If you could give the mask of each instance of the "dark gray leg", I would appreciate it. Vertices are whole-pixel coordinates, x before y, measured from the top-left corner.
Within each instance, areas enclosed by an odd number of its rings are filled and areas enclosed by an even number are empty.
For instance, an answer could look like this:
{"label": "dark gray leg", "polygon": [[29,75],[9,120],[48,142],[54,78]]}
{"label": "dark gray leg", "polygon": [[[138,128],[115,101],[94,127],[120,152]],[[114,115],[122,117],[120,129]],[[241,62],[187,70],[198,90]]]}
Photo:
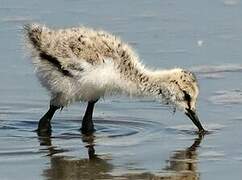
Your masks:
{"label": "dark gray leg", "polygon": [[92,119],[94,106],[95,104],[98,100],[94,101],[89,101],[88,104],[85,114],[83,118],[82,123],[81,132],[84,134],[91,134],[95,131],[93,121]]}
{"label": "dark gray leg", "polygon": [[50,105],[50,107],[46,114],[39,120],[38,127],[37,131],[38,135],[50,135],[51,133],[51,126],[50,122],[53,116],[57,109],[58,109],[60,108],[52,105]]}

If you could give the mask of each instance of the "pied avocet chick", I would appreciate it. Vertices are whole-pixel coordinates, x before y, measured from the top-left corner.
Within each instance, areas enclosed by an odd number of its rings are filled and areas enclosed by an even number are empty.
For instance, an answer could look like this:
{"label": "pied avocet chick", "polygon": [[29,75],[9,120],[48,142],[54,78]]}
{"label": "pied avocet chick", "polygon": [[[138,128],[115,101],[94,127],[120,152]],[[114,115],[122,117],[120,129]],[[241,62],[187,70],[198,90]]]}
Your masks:
{"label": "pied avocet chick", "polygon": [[204,133],[205,131],[200,122],[196,114],[196,102],[199,91],[195,75],[188,71],[178,68],[167,70],[158,70],[152,71],[141,64],[138,57],[128,44],[125,43],[115,36],[103,31],[96,31],[92,29],[84,27],[54,30],[47,27],[36,24],[29,24],[24,27],[28,43],[32,49],[33,63],[36,68],[37,76],[41,84],[51,93],[50,107],[46,114],[40,120],[37,129],[39,133],[51,133],[51,127],[50,122],[56,110],[64,107],[76,101],[83,101],[88,102],[87,108],[83,118],[81,131],[85,134],[94,133],[94,125],[92,119],[93,111],[95,103],[103,96],[114,93],[124,93],[132,95],[147,96],[154,98],[163,103],[170,104],[184,112],[193,122],[197,127],[200,133]]}

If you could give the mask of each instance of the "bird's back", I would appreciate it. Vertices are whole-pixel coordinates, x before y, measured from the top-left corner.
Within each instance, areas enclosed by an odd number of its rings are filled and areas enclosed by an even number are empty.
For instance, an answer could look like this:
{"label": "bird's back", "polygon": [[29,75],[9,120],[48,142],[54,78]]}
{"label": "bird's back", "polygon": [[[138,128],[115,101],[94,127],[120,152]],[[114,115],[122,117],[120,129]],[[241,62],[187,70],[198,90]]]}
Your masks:
{"label": "bird's back", "polygon": [[98,97],[102,96],[107,92],[112,92],[120,89],[131,92],[131,89],[136,89],[136,80],[134,76],[138,76],[138,70],[143,68],[139,63],[138,58],[132,49],[118,38],[104,31],[96,31],[92,29],[83,27],[78,28],[62,29],[54,30],[37,24],[25,25],[25,32],[33,53],[33,62],[36,68],[37,76],[43,86],[49,90],[53,96],[58,96],[63,93],[65,98],[58,98],[62,100],[66,98],[65,103],[59,103],[62,104],[67,104],[71,101],[80,100],[93,100]]}
{"label": "bird's back", "polygon": [[85,61],[91,64],[99,64],[105,61],[103,59],[109,58],[115,61],[119,61],[122,56],[127,55],[135,57],[136,55],[128,45],[115,36],[103,31],[96,31],[90,28],[81,27],[77,28],[62,29],[54,30],[47,28],[47,27],[35,24],[25,25],[26,32],[28,39],[34,50],[37,50],[38,53],[41,52],[54,57],[58,58],[61,62],[62,66],[68,65],[70,61],[76,60],[77,61]]}

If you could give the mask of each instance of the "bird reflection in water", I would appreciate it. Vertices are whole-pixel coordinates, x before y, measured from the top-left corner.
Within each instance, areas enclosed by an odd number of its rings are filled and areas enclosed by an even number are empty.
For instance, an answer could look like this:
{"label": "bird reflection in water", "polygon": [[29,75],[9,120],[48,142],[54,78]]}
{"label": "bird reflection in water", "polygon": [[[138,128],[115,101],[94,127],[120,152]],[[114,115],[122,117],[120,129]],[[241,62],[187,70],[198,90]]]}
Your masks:
{"label": "bird reflection in water", "polygon": [[198,137],[194,139],[194,140],[193,144],[189,147],[183,150],[174,151],[167,161],[168,166],[164,167],[160,173],[153,174],[148,172],[147,173],[135,174],[130,174],[124,176],[128,179],[137,179],[148,180],[146,179],[158,180],[162,179],[163,180],[198,180],[200,179],[199,174],[197,163],[198,161],[197,157],[198,159],[197,149],[201,143],[202,139],[203,139],[203,135],[198,135]]}
{"label": "bird reflection in water", "polygon": [[56,155],[55,154],[67,151],[63,149],[59,149],[51,144],[51,138],[47,137],[43,138],[40,138],[40,145],[46,147],[50,158],[50,167],[43,172],[43,176],[47,179],[55,180],[74,179],[150,179],[154,180],[158,179],[167,180],[165,179],[174,180],[195,180],[199,179],[199,173],[197,164],[198,160],[197,149],[202,141],[203,137],[199,135],[196,139],[195,137],[193,144],[189,147],[183,150],[179,150],[174,152],[167,161],[167,166],[160,171],[162,172],[154,174],[149,172],[141,173],[132,173],[124,174],[120,176],[112,176],[112,171],[114,167],[109,161],[101,158],[95,154],[94,143],[94,136],[83,136],[82,140],[86,145],[88,156],[86,159],[74,160],[69,159],[64,156]]}
{"label": "bird reflection in water", "polygon": [[191,146],[184,150],[181,150],[177,151],[169,158],[168,163],[169,164],[164,170],[168,171],[173,172],[176,174],[176,178],[181,179],[192,180],[199,179],[199,175],[197,163],[198,159],[197,158],[198,155],[196,151],[200,144],[202,139],[202,137],[200,134],[194,141],[194,142]]}
{"label": "bird reflection in water", "polygon": [[48,152],[47,154],[50,158],[50,166],[49,168],[44,170],[43,175],[44,176],[48,179],[55,180],[86,179],[112,179],[111,175],[107,174],[113,169],[113,167],[108,161],[103,159],[99,157],[95,154],[94,143],[94,136],[86,136],[82,135],[82,141],[86,144],[88,145],[84,146],[87,148],[88,152],[88,158],[80,159],[79,160],[73,159],[69,159],[65,156],[57,155],[59,153],[69,151],[62,149],[58,149],[58,147],[52,145],[51,138],[47,136],[48,137],[39,137],[40,145],[45,147]]}

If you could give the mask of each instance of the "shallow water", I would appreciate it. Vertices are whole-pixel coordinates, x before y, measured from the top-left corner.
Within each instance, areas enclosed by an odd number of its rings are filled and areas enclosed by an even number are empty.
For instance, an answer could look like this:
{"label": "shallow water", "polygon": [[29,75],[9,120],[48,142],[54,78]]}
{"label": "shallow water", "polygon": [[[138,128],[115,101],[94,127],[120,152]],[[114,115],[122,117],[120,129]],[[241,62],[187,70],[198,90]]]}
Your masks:
{"label": "shallow water", "polygon": [[[242,134],[242,78],[242,54],[241,50],[242,40],[242,4],[241,0],[187,1],[157,1],[145,1],[141,0],[129,1],[94,0],[86,1],[73,0],[69,1],[65,0],[41,1],[34,0],[16,1],[0,0],[0,83],[0,179],[135,179],[240,179],[242,175],[242,143],[240,138]],[[195,72],[199,80],[201,92],[199,97],[198,108],[200,119],[204,125],[211,133],[202,138],[196,134],[196,128],[180,111],[173,115],[172,110],[148,99],[131,99],[123,97],[106,98],[98,103],[95,110],[94,118],[97,131],[93,137],[85,137],[80,134],[79,130],[83,113],[85,109],[85,104],[75,104],[55,115],[52,123],[53,133],[51,138],[44,137],[39,138],[33,130],[36,128],[38,120],[48,107],[48,94],[38,83],[28,57],[25,56],[21,28],[23,24],[32,20],[56,27],[69,27],[83,24],[92,27],[105,29],[121,37],[135,48],[144,63],[152,67],[169,68],[176,66],[188,68]]]}

